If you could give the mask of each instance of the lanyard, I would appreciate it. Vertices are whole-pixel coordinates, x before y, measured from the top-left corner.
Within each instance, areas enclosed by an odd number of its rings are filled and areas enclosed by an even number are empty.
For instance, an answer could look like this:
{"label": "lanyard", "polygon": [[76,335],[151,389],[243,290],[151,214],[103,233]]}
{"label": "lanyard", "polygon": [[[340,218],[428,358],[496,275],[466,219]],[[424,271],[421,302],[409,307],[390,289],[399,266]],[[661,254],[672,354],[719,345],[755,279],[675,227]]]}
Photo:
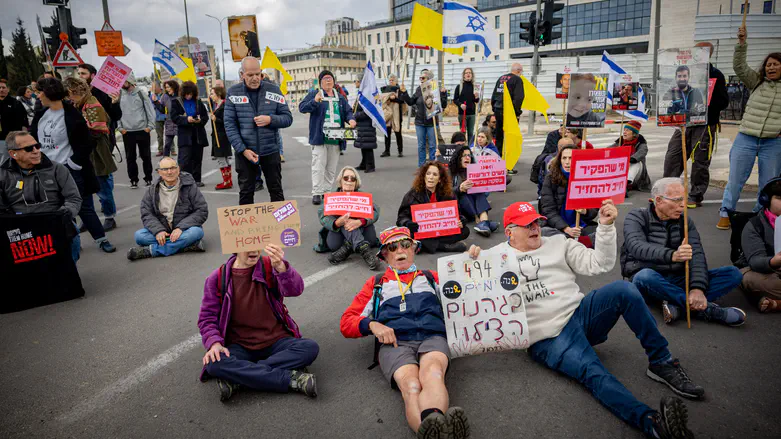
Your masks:
{"label": "lanyard", "polygon": [[400,278],[397,271],[394,269],[394,273],[396,276],[397,281],[401,295],[401,301],[405,303],[405,293],[409,290],[417,275],[417,271],[414,272],[412,280],[405,286],[407,287],[402,287],[403,283],[400,280]]}

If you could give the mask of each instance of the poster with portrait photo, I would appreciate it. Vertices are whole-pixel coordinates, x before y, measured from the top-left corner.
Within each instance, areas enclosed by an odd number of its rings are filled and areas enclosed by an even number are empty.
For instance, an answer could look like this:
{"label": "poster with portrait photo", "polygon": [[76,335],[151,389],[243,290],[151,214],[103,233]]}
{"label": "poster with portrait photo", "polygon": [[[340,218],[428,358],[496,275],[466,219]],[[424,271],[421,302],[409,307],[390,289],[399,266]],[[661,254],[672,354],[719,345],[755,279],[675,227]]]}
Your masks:
{"label": "poster with portrait photo", "polygon": [[198,77],[212,76],[211,62],[207,45],[202,43],[190,44],[189,47],[190,57],[192,61],[195,72]]}
{"label": "poster with portrait photo", "polygon": [[568,128],[600,128],[605,126],[608,74],[574,73],[570,77],[570,84],[568,96],[566,126]]}
{"label": "poster with portrait photo", "polygon": [[421,93],[424,99],[424,103],[426,112],[426,118],[430,119],[442,112],[439,90],[438,91],[436,81],[428,80],[421,83]]}
{"label": "poster with portrait photo", "polygon": [[569,91],[571,79],[571,73],[557,73],[556,86],[556,99],[567,99]]}
{"label": "poster with portrait photo", "polygon": [[253,14],[249,16],[236,16],[228,18],[228,26],[231,52],[233,61],[237,62],[248,56],[261,57],[256,18]]}
{"label": "poster with portrait photo", "polygon": [[620,82],[616,81],[613,85],[612,96],[612,110],[638,110],[638,99],[639,83],[635,82]]}
{"label": "poster with portrait photo", "polygon": [[703,125],[707,123],[707,97],[709,78],[709,47],[693,47],[692,48],[664,49],[658,52],[659,63],[658,68],[659,74],[657,92],[658,111],[657,126],[680,126]]}

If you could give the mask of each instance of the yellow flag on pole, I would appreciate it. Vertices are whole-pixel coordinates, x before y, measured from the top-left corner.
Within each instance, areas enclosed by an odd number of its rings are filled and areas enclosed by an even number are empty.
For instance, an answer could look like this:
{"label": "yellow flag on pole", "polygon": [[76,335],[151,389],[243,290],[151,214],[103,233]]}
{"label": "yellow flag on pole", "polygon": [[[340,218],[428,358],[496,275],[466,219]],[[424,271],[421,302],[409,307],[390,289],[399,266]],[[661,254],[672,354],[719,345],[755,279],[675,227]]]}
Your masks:
{"label": "yellow flag on pole", "polygon": [[415,2],[408,41],[411,44],[429,46],[440,51],[460,55],[463,53],[463,48],[453,48],[443,49],[443,15],[418,3]]}
{"label": "yellow flag on pole", "polygon": [[187,68],[182,71],[178,74],[173,77],[177,78],[184,82],[188,81],[192,81],[193,83],[197,83],[197,76],[196,76],[192,61],[189,57],[182,58],[183,62],[187,65]]}
{"label": "yellow flag on pole", "polygon": [[527,110],[536,111],[543,114],[548,123],[548,119],[547,112],[550,106],[533,84],[522,75],[524,94],[523,104],[522,102],[521,108]]}
{"label": "yellow flag on pole", "polygon": [[282,75],[282,79],[280,82],[280,89],[283,95],[287,94],[287,82],[293,80],[293,78],[284,68],[278,58],[271,49],[267,46],[262,58],[261,69],[270,68],[279,71]]}
{"label": "yellow flag on pole", "polygon": [[510,96],[508,87],[505,86],[503,94],[503,126],[504,138],[503,157],[506,163],[506,170],[512,170],[518,161],[521,155],[523,138],[520,129],[518,118],[515,113],[513,104]]}

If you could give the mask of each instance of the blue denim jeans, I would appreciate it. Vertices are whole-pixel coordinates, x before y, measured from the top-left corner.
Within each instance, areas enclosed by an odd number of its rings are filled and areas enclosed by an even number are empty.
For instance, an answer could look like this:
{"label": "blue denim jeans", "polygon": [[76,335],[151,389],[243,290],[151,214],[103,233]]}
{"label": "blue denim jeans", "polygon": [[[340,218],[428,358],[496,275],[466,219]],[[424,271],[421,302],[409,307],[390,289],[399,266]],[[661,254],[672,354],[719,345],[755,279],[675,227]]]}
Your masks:
{"label": "blue denim jeans", "polygon": [[435,131],[433,126],[428,127],[416,125],[416,131],[418,147],[418,166],[420,167],[426,160],[426,146],[428,143],[428,149],[430,160],[434,160],[435,156],[435,145],[436,141],[435,136]]}
{"label": "blue denim jeans", "polygon": [[[728,182],[724,192],[720,213],[720,217],[728,217],[728,211],[735,211],[742,190],[752,171],[756,158],[759,166],[758,184],[760,189],[771,179],[781,175],[781,137],[763,139],[741,133],[738,133],[729,154],[730,169]],[[757,201],[753,209],[754,213],[760,211],[762,208]]]}
{"label": "blue denim jeans", "polygon": [[72,239],[71,248],[71,249],[72,258],[75,264],[80,258],[81,244],[80,235],[76,233],[76,236]]}
{"label": "blue denim jeans", "polygon": [[113,194],[114,183],[113,174],[110,174],[106,176],[98,176],[97,178],[100,184],[100,191],[97,193],[105,218],[113,218],[116,213],[116,206]]}
{"label": "blue denim jeans", "polygon": [[202,239],[204,235],[203,228],[196,226],[184,230],[176,242],[167,241],[165,245],[161,246],[157,243],[156,236],[146,229],[141,229],[135,232],[134,238],[138,246],[151,246],[152,255],[156,257],[159,256],[170,256],[179,252],[191,245]]}
{"label": "blue denim jeans", "polygon": [[489,211],[491,207],[488,201],[488,193],[476,193],[474,194],[466,194],[461,196],[458,201],[459,212],[468,219],[466,221],[478,221],[479,214]]}
{"label": "blue denim jeans", "polygon": [[[669,302],[682,307],[686,307],[685,276],[680,275],[666,277],[651,269],[643,269],[634,275],[632,281],[642,294],[650,299]],[[742,273],[734,266],[726,266],[708,271],[709,280],[708,289],[704,292],[707,299],[710,303],[725,295],[742,283]]]}
{"label": "blue denim jeans", "polygon": [[603,365],[592,347],[607,340],[608,334],[621,316],[640,341],[652,365],[669,361],[672,357],[667,347],[667,341],[661,334],[641,295],[635,286],[625,281],[615,281],[586,295],[560,334],[556,337],[540,341],[531,346],[529,352],[534,360],[577,380],[588,388],[596,399],[618,417],[633,426],[647,432],[651,427],[648,417],[654,410],[634,397]]}
{"label": "blue denim jeans", "polygon": [[284,155],[283,144],[283,138],[281,132],[281,130],[277,130],[277,141],[279,145],[279,151],[280,155]]}
{"label": "blue denim jeans", "polygon": [[85,181],[81,170],[75,170],[68,168],[76,184],[82,199],[82,203],[78,214],[93,239],[99,244],[107,239],[106,234],[94,208],[94,201],[92,195],[85,192]]}

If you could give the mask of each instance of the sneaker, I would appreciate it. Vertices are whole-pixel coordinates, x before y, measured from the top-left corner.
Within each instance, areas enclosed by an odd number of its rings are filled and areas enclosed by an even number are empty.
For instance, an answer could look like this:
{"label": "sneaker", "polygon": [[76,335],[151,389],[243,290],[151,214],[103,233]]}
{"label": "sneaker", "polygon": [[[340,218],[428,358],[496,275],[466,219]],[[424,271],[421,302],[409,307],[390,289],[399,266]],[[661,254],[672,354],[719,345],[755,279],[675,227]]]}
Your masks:
{"label": "sneaker", "polygon": [[112,253],[116,251],[116,249],[107,239],[98,243],[98,247],[103,251],[107,253]]}
{"label": "sneaker", "polygon": [[508,170],[507,173],[509,175],[514,175],[518,174],[518,171],[514,169],[510,170]]}
{"label": "sneaker", "polygon": [[138,189],[138,182],[136,181],[131,181],[130,186],[131,189]]}
{"label": "sneaker", "polygon": [[371,270],[375,270],[379,264],[379,260],[376,255],[376,253],[371,250],[371,245],[365,241],[358,245],[357,251],[361,256],[367,264]]}
{"label": "sneaker", "polygon": [[465,243],[461,242],[455,242],[457,243],[445,244],[440,244],[438,250],[445,252],[453,252],[457,253],[464,252],[467,250]]}
{"label": "sneaker", "polygon": [[131,261],[148,258],[152,258],[153,255],[149,246],[140,246],[136,247],[132,247],[128,250],[127,254],[127,258]]}
{"label": "sneaker", "polygon": [[202,240],[198,240],[198,241],[190,245],[182,250],[184,252],[205,252],[205,246]]}
{"label": "sneaker", "polygon": [[678,359],[674,359],[670,361],[656,365],[649,365],[647,372],[647,376],[655,381],[665,384],[677,394],[686,398],[693,399],[702,399],[705,392],[703,388],[693,383],[685,371],[680,365]]}
{"label": "sneaker", "polygon": [[679,319],[682,314],[682,310],[679,306],[671,304],[665,300],[662,304],[662,310],[664,322],[667,324],[669,324]]}
{"label": "sneaker", "polygon": [[118,226],[114,218],[107,218],[104,220],[103,227],[104,231],[109,231],[114,229]]}
{"label": "sneaker", "polygon": [[340,151],[340,156],[343,156],[344,154],[344,152],[342,151]]}
{"label": "sneaker", "polygon": [[355,168],[355,169],[361,171],[367,170],[366,169],[365,165],[360,165]]}
{"label": "sneaker", "polygon": [[468,420],[463,409],[459,407],[450,407],[445,414],[446,421],[451,435],[449,437],[453,439],[466,439],[470,437],[470,428]]}
{"label": "sneaker", "polygon": [[403,153],[401,152],[399,152],[397,156],[397,157],[401,158],[404,157]]}
{"label": "sneaker", "polygon": [[280,153],[280,159],[281,163],[285,163],[285,159],[283,154],[282,156]]}
{"label": "sneaker", "polygon": [[687,428],[688,418],[688,412],[682,400],[672,397],[663,397],[660,403],[660,411],[652,414],[652,430],[646,435],[650,438],[659,439],[693,439],[695,435]]}
{"label": "sneaker", "polygon": [[310,373],[303,373],[293,370],[291,373],[290,389],[306,395],[313,398],[317,396],[316,381],[315,375]]}
{"label": "sneaker", "polygon": [[491,233],[491,230],[489,225],[487,221],[481,221],[474,226],[474,230],[480,235],[485,237],[489,237]]}
{"label": "sneaker", "polygon": [[374,168],[370,168],[372,169],[368,169],[363,172],[367,173],[372,173],[376,172],[376,169]]}
{"label": "sneaker", "polygon": [[145,180],[145,185],[146,187],[150,187],[152,184],[152,180]]}
{"label": "sneaker", "polygon": [[731,225],[730,222],[729,217],[720,217],[720,219],[716,227],[721,230],[729,230]]}
{"label": "sneaker", "polygon": [[746,319],[746,314],[742,309],[735,307],[722,307],[714,303],[709,302],[705,311],[696,312],[694,316],[705,321],[715,321],[731,327],[735,327],[743,325]]}
{"label": "sneaker", "polygon": [[385,152],[381,153],[380,157],[388,157],[390,156],[390,152],[388,151],[383,151]]}
{"label": "sneaker", "polygon": [[687,208],[692,209],[699,208],[697,207],[702,207],[702,202],[700,201],[695,200],[691,198],[689,198],[687,204]]}
{"label": "sneaker", "polygon": [[417,432],[417,439],[448,439],[450,436],[447,421],[444,414],[435,412],[430,414],[424,419],[422,421]]}
{"label": "sneaker", "polygon": [[495,221],[488,221],[489,229],[490,227],[491,232],[495,232],[499,227],[499,223]]}
{"label": "sneaker", "polygon": [[320,205],[322,202],[322,195],[313,195],[312,200],[312,204],[315,205]]}
{"label": "sneaker", "polygon": [[172,151],[171,154],[171,156],[177,156],[177,151]]}
{"label": "sneaker", "polygon": [[332,253],[328,256],[328,260],[332,265],[336,265],[346,261],[353,252],[351,243],[345,241],[343,245],[338,249]]}
{"label": "sneaker", "polygon": [[196,186],[200,188],[205,187],[205,184],[203,182],[199,181],[200,182],[196,182]]}
{"label": "sneaker", "polygon": [[211,155],[211,160],[216,160],[217,158],[218,157],[212,156]]}
{"label": "sneaker", "polygon": [[217,385],[220,392],[220,401],[224,402],[231,398],[239,389],[239,385],[226,380],[221,379],[217,379]]}
{"label": "sneaker", "polygon": [[260,191],[262,191],[264,188],[264,184],[262,180],[257,180],[255,183],[255,189],[254,187],[255,192]]}

